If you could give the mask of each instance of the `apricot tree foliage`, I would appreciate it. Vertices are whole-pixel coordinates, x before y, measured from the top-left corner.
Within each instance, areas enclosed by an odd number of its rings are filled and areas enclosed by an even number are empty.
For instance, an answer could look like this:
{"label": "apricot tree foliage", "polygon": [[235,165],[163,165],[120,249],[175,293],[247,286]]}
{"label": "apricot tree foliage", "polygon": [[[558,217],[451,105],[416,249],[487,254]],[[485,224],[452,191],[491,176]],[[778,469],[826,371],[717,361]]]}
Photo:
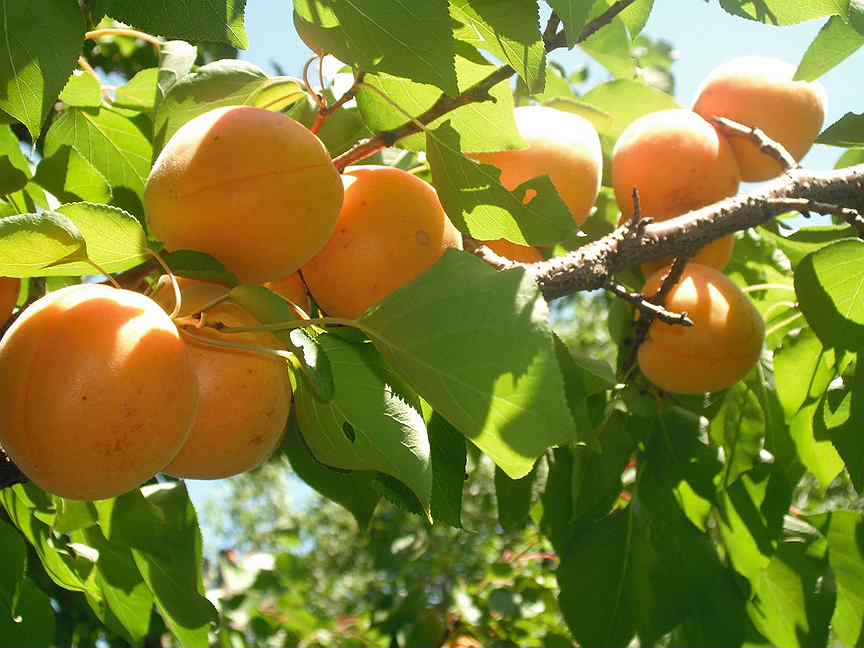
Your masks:
{"label": "apricot tree foliage", "polygon": [[[582,646],[627,646],[637,635],[642,645],[858,645],[864,633],[864,519],[849,501],[864,485],[864,270],[864,119],[853,111],[821,132],[817,141],[845,150],[835,171],[805,171],[755,123],[710,121],[720,137],[741,138],[786,171],[769,185],[671,216],[639,209],[639,185],[621,220],[610,173],[616,142],[628,126],[646,114],[683,108],[659,86],[671,63],[642,33],[654,0],[423,0],[294,0],[295,27],[312,52],[301,78],[268,75],[253,64],[210,56],[215,44],[245,48],[244,0],[147,3],[120,0],[4,2],[0,154],[0,291],[21,293],[9,326],[42,294],[109,274],[126,289],[158,291],[158,251],[175,275],[221,285],[232,301],[268,329],[289,374],[295,401],[282,449],[302,480],[355,515],[360,534],[383,497],[433,523],[461,527],[462,491],[469,445],[494,462],[501,520],[530,519],[553,549],[561,615]],[[144,190],[155,161],[194,118],[236,104],[283,113],[319,136],[338,170],[369,163],[399,168],[431,186],[465,242],[357,317],[332,317],[324,307],[241,281],[204,249],[174,249],[149,229]],[[99,619],[103,639],[137,645],[168,632],[177,646],[219,643],[223,600],[204,596],[200,531],[184,483],[165,476],[115,498],[92,501],[68,499],[43,491],[5,456],[0,466],[0,549],[0,640],[9,645],[69,644],[46,591],[68,590]],[[761,358],[744,378],[724,391],[696,396],[669,395],[652,386],[633,363],[654,319],[684,329],[690,318],[673,307],[686,261],[704,246],[732,235],[738,238],[727,273],[766,319],[767,335]],[[574,218],[550,178],[542,175],[509,187],[486,155],[525,148],[513,108],[538,103],[589,121],[599,134],[606,170],[589,219]],[[796,69],[796,77],[813,81],[864,45],[861,3],[719,0],[726,12],[774,29],[818,18],[826,22]],[[558,338],[546,302],[591,289],[606,291],[619,362],[613,368]],[[39,406],[17,372],[0,364],[2,426],[16,420],[16,398],[34,431],[41,413],[72,446],[89,424],[52,401]],[[604,67],[612,79],[587,87],[548,60],[549,52],[575,46]],[[115,88],[100,71],[114,71],[108,51],[137,41],[154,62]],[[249,230],[256,214],[234,214],[233,227],[220,232],[223,244],[248,252],[279,241],[272,231]],[[324,54],[338,57],[351,79],[345,92],[311,82]],[[528,265],[509,260],[482,243],[501,239],[542,249],[545,259]],[[642,292],[638,266],[660,259],[677,259],[657,291]],[[298,204],[313,208],[332,196],[317,184],[296,187]],[[209,212],[230,204],[219,183],[197,206]],[[255,167],[264,137],[246,157],[225,160],[225,171]],[[829,215],[827,226],[789,226],[795,214]],[[75,458],[60,445],[46,452],[62,473]],[[50,362],[27,367],[36,385],[51,383]],[[101,348],[96,338],[82,353],[82,367]],[[34,156],[24,156],[19,141],[32,144]]]}

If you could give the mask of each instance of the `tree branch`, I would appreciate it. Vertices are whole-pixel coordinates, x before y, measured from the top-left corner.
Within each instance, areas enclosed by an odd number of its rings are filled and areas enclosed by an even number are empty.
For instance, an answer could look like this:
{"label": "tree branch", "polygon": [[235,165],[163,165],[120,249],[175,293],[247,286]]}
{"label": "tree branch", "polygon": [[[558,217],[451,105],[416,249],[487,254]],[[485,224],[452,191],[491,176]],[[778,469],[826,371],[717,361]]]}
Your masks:
{"label": "tree branch", "polygon": [[733,233],[760,225],[790,210],[808,210],[820,213],[840,214],[852,220],[864,227],[864,164],[824,173],[794,170],[752,194],[734,197],[666,221],[650,223],[634,232],[628,223],[606,236],[567,255],[528,266],[546,299],[550,300],[580,291],[603,289],[614,274],[651,260],[668,257],[692,256],[696,250],[713,241]]}
{"label": "tree branch", "polygon": [[723,117],[715,117],[714,121],[727,136],[740,137],[750,139],[759,149],[763,153],[772,158],[780,164],[784,171],[788,171],[798,166],[796,161],[783,145],[769,137],[763,130],[745,125]]}
{"label": "tree branch", "polygon": [[[443,96],[428,110],[414,120],[425,126],[458,108],[472,103],[493,100],[490,94],[491,89],[497,84],[510,78],[516,72],[511,66],[505,65],[497,69],[485,78],[456,97]],[[360,142],[348,151],[334,158],[334,164],[340,172],[349,166],[373,155],[379,151],[395,144],[398,140],[422,131],[416,123],[410,121],[401,127],[380,133],[370,139]],[[582,42],[607,25],[636,0],[618,0],[604,13],[585,25],[576,42]],[[561,30],[550,40],[545,41],[547,53],[567,46],[565,33]]]}
{"label": "tree branch", "polygon": [[662,301],[656,304],[653,299],[642,294],[630,291],[624,286],[611,280],[605,288],[616,296],[632,304],[642,312],[642,322],[651,319],[656,319],[668,324],[689,327],[694,325],[687,313],[679,313],[670,311],[663,306]]}

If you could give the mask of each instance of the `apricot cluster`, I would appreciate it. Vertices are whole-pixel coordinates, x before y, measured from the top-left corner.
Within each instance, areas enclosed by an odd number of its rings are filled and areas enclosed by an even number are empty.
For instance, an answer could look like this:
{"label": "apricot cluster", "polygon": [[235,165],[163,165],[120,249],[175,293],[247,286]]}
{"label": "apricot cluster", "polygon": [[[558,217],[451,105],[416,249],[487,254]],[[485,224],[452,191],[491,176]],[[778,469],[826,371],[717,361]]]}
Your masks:
{"label": "apricot cluster", "polygon": [[[682,109],[654,112],[632,122],[620,137],[613,152],[613,184],[624,222],[635,213],[634,190],[638,192],[642,215],[661,222],[737,194],[740,182],[769,180],[783,173],[783,166],[752,137],[726,136],[716,118],[723,117],[765,134],[784,148],[799,162],[813,144],[824,122],[827,100],[821,84],[793,80],[794,68],[781,61],[753,57],[733,60],[714,71],[705,81],[692,111]],[[639,365],[646,377],[664,390],[677,393],[702,393],[730,387],[744,377],[757,361],[765,333],[761,317],[743,293],[721,273],[731,259],[735,239],[727,236],[696,251],[680,282],[669,295],[667,306],[675,311],[687,311],[695,325],[690,329],[656,322],[652,324],[647,341],[639,351]],[[644,291],[648,296],[658,291],[672,259],[663,259],[642,266],[648,278]]]}

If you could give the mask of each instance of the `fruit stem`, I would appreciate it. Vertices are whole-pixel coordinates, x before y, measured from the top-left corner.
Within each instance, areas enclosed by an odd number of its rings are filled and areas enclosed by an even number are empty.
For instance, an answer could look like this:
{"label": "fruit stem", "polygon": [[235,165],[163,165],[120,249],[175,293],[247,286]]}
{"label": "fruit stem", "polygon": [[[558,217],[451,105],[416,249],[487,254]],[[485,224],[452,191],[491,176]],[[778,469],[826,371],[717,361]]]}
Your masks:
{"label": "fruit stem", "polygon": [[125,28],[107,28],[90,31],[85,34],[85,40],[97,40],[103,37],[112,36],[118,36],[138,39],[148,43],[158,50],[160,50],[163,43],[159,38],[148,33],[137,30]]}
{"label": "fruit stem", "polygon": [[99,274],[104,275],[111,284],[116,288],[122,290],[123,288],[120,284],[111,274],[106,271],[95,261],[91,258],[87,257],[87,261]]}
{"label": "fruit stem", "polygon": [[222,341],[192,333],[185,328],[178,328],[180,334],[196,344],[222,349],[251,353],[290,361],[292,358],[293,354],[289,352],[262,346],[236,343]]}
{"label": "fruit stem", "polygon": [[246,333],[252,333],[268,331],[292,330],[312,326],[347,326],[364,330],[358,321],[349,319],[328,317],[297,320],[247,327],[220,327],[218,330],[223,333],[235,334]]}
{"label": "fruit stem", "polygon": [[175,305],[169,317],[174,321],[178,316],[182,307],[182,295],[178,279],[172,271],[162,256],[157,252],[151,248],[147,248],[147,252],[152,255],[163,269],[171,281],[174,292],[175,300]]}
{"label": "fruit stem", "polygon": [[793,310],[797,309],[798,305],[794,302],[786,301],[781,301],[774,304],[766,310],[762,317],[766,320],[770,320],[774,313],[779,312],[785,309]]}
{"label": "fruit stem", "polygon": [[767,338],[779,331],[803,316],[803,313],[799,312],[794,315],[786,319],[779,322],[767,330],[765,336]]}
{"label": "fruit stem", "polygon": [[742,291],[746,293],[771,290],[785,290],[791,292],[795,292],[794,287],[786,284],[768,283],[756,284],[743,288]]}

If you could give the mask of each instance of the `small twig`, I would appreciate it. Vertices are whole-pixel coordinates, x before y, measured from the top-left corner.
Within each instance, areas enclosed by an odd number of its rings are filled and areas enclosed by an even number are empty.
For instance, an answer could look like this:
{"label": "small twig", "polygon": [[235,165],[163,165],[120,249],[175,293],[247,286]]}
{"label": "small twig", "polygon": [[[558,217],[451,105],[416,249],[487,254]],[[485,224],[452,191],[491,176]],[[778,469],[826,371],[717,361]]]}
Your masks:
{"label": "small twig", "polygon": [[104,37],[113,36],[127,37],[137,39],[149,43],[159,52],[163,44],[161,39],[148,33],[133,29],[119,28],[107,28],[105,29],[98,29],[85,33],[85,39],[94,41]]}
{"label": "small twig", "polygon": [[95,70],[90,64],[84,56],[78,56],[78,64],[81,69],[86,73],[90,75],[98,81],[101,87],[101,78]]}
{"label": "small twig", "polygon": [[632,202],[633,200],[634,211],[631,217],[630,222],[631,228],[636,231],[641,220],[642,220],[641,203],[641,196],[638,187],[634,187],[632,191]]}
{"label": "small twig", "polygon": [[[650,328],[657,316],[648,310],[642,310],[641,315],[633,325],[633,337],[630,352],[627,360],[622,367],[624,377],[622,382],[626,382],[636,365],[640,348],[647,338]],[[654,295],[642,298],[667,312],[664,306],[668,295],[680,280],[689,258],[682,256],[676,258],[659,289]],[[692,326],[693,322],[684,314],[689,323],[685,326]],[[675,324],[681,325],[682,321]]]}
{"label": "small twig", "polygon": [[328,105],[324,112],[328,116],[339,110],[348,102],[355,98],[358,87],[362,84],[365,77],[365,72],[361,71],[356,76],[354,85],[345,92],[336,102],[331,105]]}
{"label": "small twig", "polygon": [[650,317],[671,325],[676,325],[688,327],[693,326],[693,322],[686,313],[678,313],[670,311],[663,306],[654,302],[640,293],[635,293],[630,291],[624,286],[611,280],[607,285],[606,289],[618,297],[634,305],[643,313],[643,317]]}
{"label": "small twig", "polygon": [[[598,31],[609,24],[621,13],[637,0],[620,0],[611,6],[602,14],[585,25],[577,40],[577,43],[585,41]],[[554,39],[547,44],[547,51],[564,47],[567,45],[565,32],[559,32]]]}
{"label": "small twig", "polygon": [[824,215],[831,215],[839,217],[843,219],[851,226],[855,229],[859,237],[864,239],[864,215],[857,210],[834,204],[804,199],[783,198],[770,201],[774,205],[780,207],[786,207],[791,210],[795,210],[800,212],[806,216],[810,213],[816,213]]}
{"label": "small twig", "polygon": [[748,126],[724,117],[715,117],[713,121],[720,126],[727,135],[748,138],[759,147],[760,151],[774,159],[782,166],[784,171],[790,171],[799,165],[783,145],[769,137],[762,129]]}
{"label": "small twig", "polygon": [[524,267],[528,268],[532,264],[525,264],[510,260],[496,253],[482,242],[466,236],[463,236],[463,244],[465,251],[470,252],[497,270],[501,271],[508,270],[519,267]]}
{"label": "small twig", "polygon": [[558,29],[561,24],[561,20],[557,13],[553,11],[551,14],[546,26],[543,36],[544,43],[551,43],[557,35]]}

